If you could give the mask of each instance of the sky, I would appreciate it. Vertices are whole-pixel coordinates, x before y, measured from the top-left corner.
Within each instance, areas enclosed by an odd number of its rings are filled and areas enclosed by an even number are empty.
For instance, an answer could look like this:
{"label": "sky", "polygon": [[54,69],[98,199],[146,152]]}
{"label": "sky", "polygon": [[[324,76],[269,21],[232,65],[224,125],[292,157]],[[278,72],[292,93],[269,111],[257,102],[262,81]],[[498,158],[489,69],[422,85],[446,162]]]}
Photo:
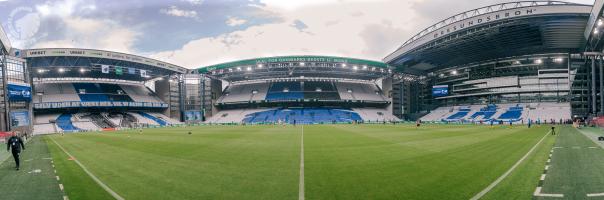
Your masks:
{"label": "sky", "polygon": [[[9,37],[13,47],[24,49],[35,48],[83,48],[98,49],[128,53],[149,57],[179,65],[188,68],[197,68],[220,63],[250,58],[291,55],[319,55],[340,56],[374,60],[381,60],[400,46],[405,41],[423,29],[439,21],[464,11],[498,3],[509,2],[508,0],[0,0],[0,23]],[[594,0],[570,0],[575,3],[592,4]]]}

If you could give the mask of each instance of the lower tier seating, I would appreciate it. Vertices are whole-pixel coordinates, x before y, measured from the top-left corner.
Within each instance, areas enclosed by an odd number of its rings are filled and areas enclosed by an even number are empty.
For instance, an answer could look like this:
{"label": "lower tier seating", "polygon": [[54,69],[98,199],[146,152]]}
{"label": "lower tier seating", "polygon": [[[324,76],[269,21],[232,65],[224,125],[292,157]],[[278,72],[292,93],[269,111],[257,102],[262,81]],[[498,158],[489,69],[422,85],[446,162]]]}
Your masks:
{"label": "lower tier seating", "polygon": [[294,108],[292,109],[276,109],[253,113],[245,116],[242,122],[249,123],[273,123],[280,122],[291,123],[304,124],[337,123],[357,121],[361,121],[362,119],[359,114],[351,110],[323,108]]}

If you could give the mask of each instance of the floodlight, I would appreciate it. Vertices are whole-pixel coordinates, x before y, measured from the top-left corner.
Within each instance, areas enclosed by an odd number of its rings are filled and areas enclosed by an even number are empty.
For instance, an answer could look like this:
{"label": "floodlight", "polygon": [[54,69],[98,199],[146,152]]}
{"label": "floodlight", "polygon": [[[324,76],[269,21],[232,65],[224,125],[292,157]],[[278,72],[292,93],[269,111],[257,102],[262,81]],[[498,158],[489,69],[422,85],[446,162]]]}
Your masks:
{"label": "floodlight", "polygon": [[542,59],[538,59],[533,62],[536,64],[542,64],[543,62],[543,60]]}

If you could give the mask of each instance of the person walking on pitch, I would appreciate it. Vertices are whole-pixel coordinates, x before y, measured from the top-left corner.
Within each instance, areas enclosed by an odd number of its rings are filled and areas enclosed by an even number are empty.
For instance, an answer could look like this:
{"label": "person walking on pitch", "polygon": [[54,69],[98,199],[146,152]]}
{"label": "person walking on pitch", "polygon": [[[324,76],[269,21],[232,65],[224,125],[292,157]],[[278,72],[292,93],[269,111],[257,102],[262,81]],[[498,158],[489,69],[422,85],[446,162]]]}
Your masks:
{"label": "person walking on pitch", "polygon": [[19,136],[18,137],[16,132],[13,132],[11,137],[7,140],[7,151],[11,150],[14,160],[16,164],[16,170],[19,170],[20,166],[20,162],[19,155],[21,152],[21,150],[25,150],[25,147],[22,139]]}

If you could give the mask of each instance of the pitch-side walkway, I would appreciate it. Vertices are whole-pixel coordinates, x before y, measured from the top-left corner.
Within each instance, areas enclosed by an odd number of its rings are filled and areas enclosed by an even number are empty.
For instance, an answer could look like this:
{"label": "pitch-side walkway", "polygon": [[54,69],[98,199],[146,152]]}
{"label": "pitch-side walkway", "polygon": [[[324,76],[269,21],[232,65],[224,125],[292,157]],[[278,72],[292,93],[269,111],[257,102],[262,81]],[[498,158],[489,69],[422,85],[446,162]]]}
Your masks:
{"label": "pitch-side walkway", "polygon": [[604,199],[604,149],[589,138],[588,129],[580,130],[570,127],[564,127],[560,130],[555,144],[552,150],[551,159],[547,164],[543,174],[540,179],[542,186],[539,191],[540,194],[552,194],[550,195],[535,195],[535,199]]}
{"label": "pitch-side walkway", "polygon": [[6,150],[5,144],[0,145],[0,163],[0,191],[1,199],[6,200],[27,200],[31,199],[42,200],[48,199],[55,200],[65,199],[64,195],[55,172],[49,151],[45,143],[41,137],[35,137],[26,144],[26,149],[21,156],[21,171],[15,171],[15,164],[12,157],[8,158],[9,154]]}

